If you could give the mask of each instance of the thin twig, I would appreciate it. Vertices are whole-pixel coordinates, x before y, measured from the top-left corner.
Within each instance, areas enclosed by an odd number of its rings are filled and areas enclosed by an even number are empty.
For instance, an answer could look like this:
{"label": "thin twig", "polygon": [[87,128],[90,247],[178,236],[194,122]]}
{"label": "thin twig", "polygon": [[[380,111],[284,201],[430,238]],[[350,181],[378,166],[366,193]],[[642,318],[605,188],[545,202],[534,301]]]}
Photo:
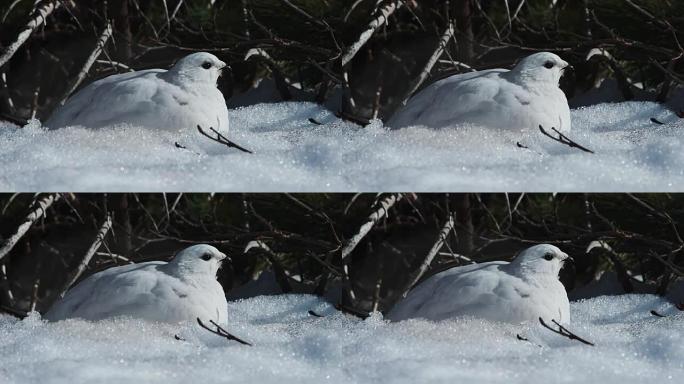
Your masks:
{"label": "thin twig", "polygon": [[5,13],[4,13],[2,18],[1,21],[3,24],[6,20],[6,19],[13,9],[21,0],[14,0],[9,6]]}
{"label": "thin twig", "polygon": [[325,316],[319,314],[312,310],[310,310],[309,309],[308,314],[314,317],[316,317],[321,318]]}
{"label": "thin twig", "polygon": [[38,296],[40,285],[40,279],[38,276],[35,280],[33,285],[31,298],[29,308],[29,312],[34,312],[38,301]]}
{"label": "thin twig", "polygon": [[212,127],[208,128],[218,136],[215,138],[208,134],[202,129],[200,125],[197,126],[198,131],[204,136],[216,142],[228,146],[226,147],[231,147],[247,153],[253,153],[253,152],[244,148],[228,139]]}
{"label": "thin twig", "polygon": [[10,285],[7,275],[6,264],[0,264],[0,287],[2,287],[5,301],[10,305],[14,305],[15,299],[12,291]]}
{"label": "thin twig", "polygon": [[663,318],[664,317],[668,317],[666,316],[661,314],[654,310],[652,310],[651,309],[650,314],[654,316]]}
{"label": "thin twig", "polygon": [[197,321],[200,326],[206,330],[218,336],[226,338],[228,340],[233,340],[238,342],[244,345],[252,346],[252,344],[241,339],[231,334],[221,327],[215,322],[212,320],[209,322],[216,327],[216,330],[211,329],[203,323],[198,316]]}
{"label": "thin twig", "polygon": [[542,326],[546,328],[555,333],[568,338],[572,340],[576,340],[581,342],[587,345],[594,346],[594,344],[582,338],[571,332],[557,322],[556,320],[552,319],[553,323],[558,326],[558,331],[552,328],[546,324],[542,317],[539,317],[539,321]]}
{"label": "thin twig", "polygon": [[28,315],[29,314],[25,311],[10,307],[4,305],[0,305],[0,312],[3,312],[11,315],[16,317],[20,319],[25,319]]}
{"label": "thin twig", "polygon": [[16,109],[15,106],[14,102],[11,96],[11,91],[8,85],[7,81],[7,77],[5,72],[0,72],[0,89],[2,89],[5,94],[6,98],[6,102],[10,112],[14,113]]}
{"label": "thin twig", "polygon": [[541,345],[534,343],[527,338],[522,336],[523,335],[517,334],[516,335],[517,340],[527,342],[532,344],[540,348],[542,348],[542,345]]}
{"label": "thin twig", "polygon": [[540,132],[546,136],[562,144],[567,145],[570,147],[577,148],[585,152],[592,153],[595,152],[585,147],[578,144],[560,132],[554,127],[550,128],[560,136],[557,138],[551,135],[544,129],[542,125],[539,125]]}

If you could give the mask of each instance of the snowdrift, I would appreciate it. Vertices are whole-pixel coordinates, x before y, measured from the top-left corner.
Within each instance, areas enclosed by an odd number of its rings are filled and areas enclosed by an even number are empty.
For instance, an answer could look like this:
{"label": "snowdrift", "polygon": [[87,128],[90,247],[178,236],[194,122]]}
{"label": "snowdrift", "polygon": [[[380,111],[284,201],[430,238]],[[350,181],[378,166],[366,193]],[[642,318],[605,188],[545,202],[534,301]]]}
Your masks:
{"label": "snowdrift", "polygon": [[[604,296],[571,303],[572,332],[597,344],[593,347],[557,335],[537,324],[512,325],[465,318],[436,322],[418,320],[390,323],[383,320],[379,314],[363,320],[341,314],[324,301],[309,295],[258,296],[229,304],[229,331],[253,343],[252,348],[222,339],[192,324],[180,325],[155,324],[131,319],[115,319],[98,322],[74,320],[46,324],[36,313],[24,320],[0,315],[0,383],[156,382],[160,383],[217,382],[302,383],[342,383],[491,382],[514,383],[588,382],[616,383],[675,382],[684,375],[684,313],[657,296],[647,295]],[[314,310],[325,317],[310,317],[307,310]],[[667,317],[650,315],[651,309]],[[530,341],[520,341],[518,334]]]}
{"label": "snowdrift", "polygon": [[191,129],[183,133],[159,131],[129,126],[115,126],[97,131],[75,126],[48,132],[35,120],[23,128],[0,122],[0,190],[139,191],[355,191],[526,191],[574,191],[589,192],[612,191],[677,191],[684,183],[684,120],[662,105],[650,102],[628,102],[600,104],[572,111],[573,127],[569,138],[596,152],[592,154],[553,141],[534,128],[527,134],[497,131],[477,126],[460,126],[437,130],[419,126],[390,131],[377,121],[364,128],[338,119],[329,110],[308,101],[258,104],[231,110],[229,138],[255,152],[249,155],[213,142]]}

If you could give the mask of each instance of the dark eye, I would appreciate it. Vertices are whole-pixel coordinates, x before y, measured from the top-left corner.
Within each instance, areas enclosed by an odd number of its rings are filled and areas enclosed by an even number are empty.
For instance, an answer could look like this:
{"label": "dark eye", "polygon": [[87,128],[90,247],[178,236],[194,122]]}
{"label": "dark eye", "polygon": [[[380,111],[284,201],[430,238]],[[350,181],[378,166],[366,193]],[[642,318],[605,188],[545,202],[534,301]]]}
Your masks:
{"label": "dark eye", "polygon": [[551,253],[547,253],[542,257],[546,260],[549,261],[553,259],[554,257],[555,256]]}
{"label": "dark eye", "polygon": [[554,67],[554,63],[550,61],[548,61],[544,63],[544,67],[548,69],[550,69]]}
{"label": "dark eye", "polygon": [[207,253],[206,253],[201,256],[201,259],[205,261],[209,261],[212,257],[211,254]]}
{"label": "dark eye", "polygon": [[212,64],[211,63],[207,61],[202,64],[202,66],[204,69],[208,69],[212,67]]}

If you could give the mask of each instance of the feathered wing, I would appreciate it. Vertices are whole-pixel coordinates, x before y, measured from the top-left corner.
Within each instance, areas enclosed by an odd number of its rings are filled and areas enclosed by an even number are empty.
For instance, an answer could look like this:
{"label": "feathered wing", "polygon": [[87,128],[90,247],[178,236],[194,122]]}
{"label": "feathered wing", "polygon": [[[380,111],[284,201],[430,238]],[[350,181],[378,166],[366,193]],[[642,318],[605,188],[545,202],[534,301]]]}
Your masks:
{"label": "feathered wing", "polygon": [[111,316],[129,305],[153,300],[150,294],[154,288],[159,282],[158,278],[157,267],[166,263],[160,262],[143,263],[111,268],[90,276],[68,291],[63,299],[59,301],[46,313],[45,318],[52,321],[75,317],[96,320]]}
{"label": "feathered wing", "polygon": [[[489,301],[493,299],[491,293],[499,283],[496,272],[500,266],[508,263],[498,261],[452,268],[437,274],[424,281],[410,291],[406,298],[400,301],[388,314],[387,318],[391,320],[396,321],[412,318],[425,318],[433,320],[440,320],[452,316],[457,315],[460,310],[480,300]],[[475,296],[473,292],[479,292]]]}
{"label": "feathered wing", "polygon": [[227,321],[227,303],[221,286],[216,280],[211,279],[196,286],[187,283],[168,271],[164,262],[149,262],[138,264],[111,268],[93,275],[85,279],[67,293],[64,298],[53,306],[44,317],[52,322],[69,318],[81,318],[89,320],[98,320],[118,316],[130,316],[154,321],[169,322],[192,321],[199,316],[206,321],[213,320],[221,324]]}
{"label": "feathered wing", "polygon": [[167,71],[156,69],[141,71],[110,76],[92,83],[79,91],[73,96],[46,121],[45,126],[52,128],[58,128],[70,125],[82,125],[90,127],[99,127],[104,125],[108,122],[116,119],[120,114],[135,114],[135,110],[144,111],[152,105],[153,98],[159,93],[159,84],[158,75]]}
{"label": "feathered wing", "polygon": [[442,127],[455,120],[462,120],[468,115],[476,115],[489,108],[500,92],[501,80],[499,75],[508,71],[501,69],[489,70],[452,76],[438,81],[423,89],[409,100],[405,106],[396,112],[389,121],[388,125],[394,128],[399,128],[414,125],[424,125],[435,128]]}

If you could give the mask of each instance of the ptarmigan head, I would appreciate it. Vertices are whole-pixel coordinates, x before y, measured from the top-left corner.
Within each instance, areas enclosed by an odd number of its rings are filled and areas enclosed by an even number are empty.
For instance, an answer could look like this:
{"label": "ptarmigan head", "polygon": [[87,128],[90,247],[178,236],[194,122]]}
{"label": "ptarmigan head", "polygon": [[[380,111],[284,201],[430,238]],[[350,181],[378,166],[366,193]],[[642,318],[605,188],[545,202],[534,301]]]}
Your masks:
{"label": "ptarmigan head", "polygon": [[558,56],[549,52],[539,52],[526,57],[520,60],[516,66],[511,70],[511,74],[515,74],[517,78],[527,82],[531,81],[552,84],[557,87],[564,70],[570,65]]}
{"label": "ptarmigan head", "polygon": [[220,76],[223,68],[226,67],[226,63],[220,60],[212,54],[205,52],[198,52],[186,56],[177,61],[175,65],[168,71],[181,82],[188,83],[193,83],[199,85],[208,85],[215,86],[219,76]]}
{"label": "ptarmigan head", "polygon": [[214,247],[206,244],[197,244],[184,249],[175,255],[168,265],[175,267],[179,274],[187,276],[210,276],[214,279],[225,258],[229,260],[227,256]]}
{"label": "ptarmigan head", "polygon": [[555,279],[558,275],[565,262],[573,259],[558,248],[549,244],[539,244],[526,249],[519,254],[510,264],[523,274],[532,274],[536,276],[551,276]]}

